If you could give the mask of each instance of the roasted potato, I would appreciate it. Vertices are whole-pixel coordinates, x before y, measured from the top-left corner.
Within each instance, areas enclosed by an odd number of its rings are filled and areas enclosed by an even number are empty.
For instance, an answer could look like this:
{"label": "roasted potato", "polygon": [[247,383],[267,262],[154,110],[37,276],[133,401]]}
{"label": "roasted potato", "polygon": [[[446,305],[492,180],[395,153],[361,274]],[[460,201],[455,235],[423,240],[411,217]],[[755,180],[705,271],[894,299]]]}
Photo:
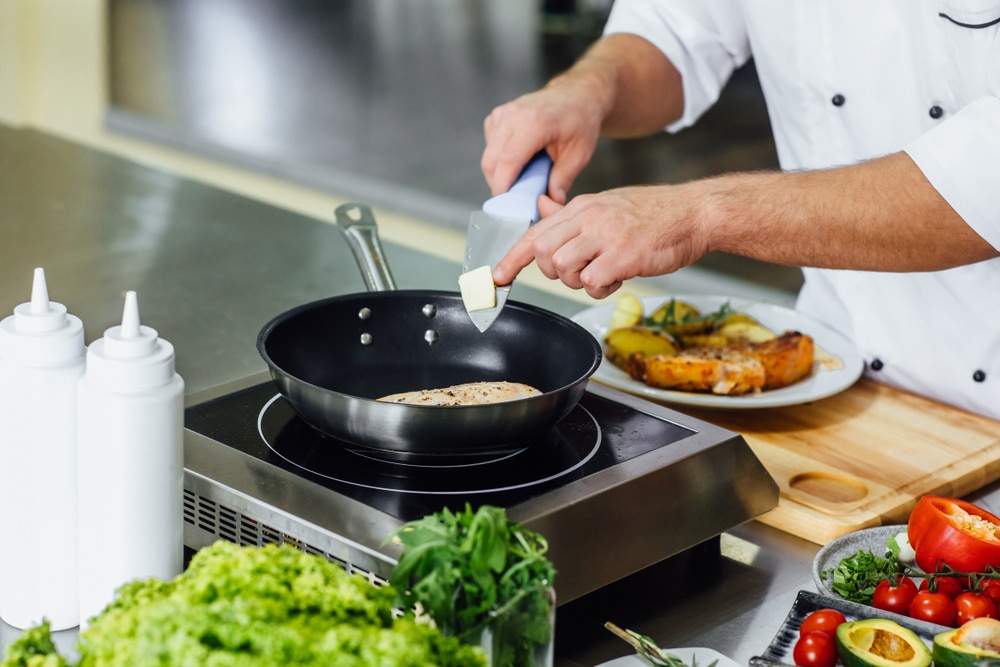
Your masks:
{"label": "roasted potato", "polygon": [[619,329],[634,326],[640,324],[644,313],[642,301],[635,295],[631,293],[623,293],[618,298],[609,325],[609,330]]}
{"label": "roasted potato", "polygon": [[727,320],[716,330],[716,334],[722,336],[728,341],[726,344],[730,344],[746,342],[762,342],[771,340],[777,337],[775,333],[766,327],[751,319],[750,321],[738,321],[730,322],[728,317]]}
{"label": "roasted potato", "polygon": [[672,335],[660,330],[642,326],[632,326],[610,330],[605,337],[607,348],[606,357],[615,365],[627,371],[630,358],[634,356],[668,355],[676,353],[682,346]]}
{"label": "roasted potato", "polygon": [[656,310],[649,318],[657,325],[671,325],[683,322],[683,321],[701,317],[700,311],[692,304],[674,299],[670,299]]}

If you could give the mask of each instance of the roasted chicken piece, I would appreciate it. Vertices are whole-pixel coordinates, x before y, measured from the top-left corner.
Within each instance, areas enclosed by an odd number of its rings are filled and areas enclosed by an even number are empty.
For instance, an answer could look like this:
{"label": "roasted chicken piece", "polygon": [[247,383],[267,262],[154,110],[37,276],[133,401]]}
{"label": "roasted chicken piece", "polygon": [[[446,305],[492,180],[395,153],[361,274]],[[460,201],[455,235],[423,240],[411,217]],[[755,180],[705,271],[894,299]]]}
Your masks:
{"label": "roasted chicken piece", "polygon": [[686,349],[672,355],[633,356],[629,359],[625,369],[631,377],[652,387],[685,391],[709,392],[714,394],[737,395],[788,386],[808,375],[812,369],[814,358],[814,344],[811,337],[797,332],[787,332],[768,341],[744,343],[722,347],[702,347]]}
{"label": "roasted chicken piece", "polygon": [[733,346],[734,350],[743,352],[755,358],[764,366],[766,378],[763,389],[775,389],[788,386],[809,375],[814,365],[815,347],[812,337],[795,331],[787,331],[781,335],[768,341],[754,342]]}
{"label": "roasted chicken piece", "polygon": [[765,386],[766,378],[764,366],[754,357],[727,347],[698,347],[684,350],[674,355],[632,356],[627,371],[632,377],[651,387],[684,391],[706,392],[729,395],[743,394],[761,390]]}

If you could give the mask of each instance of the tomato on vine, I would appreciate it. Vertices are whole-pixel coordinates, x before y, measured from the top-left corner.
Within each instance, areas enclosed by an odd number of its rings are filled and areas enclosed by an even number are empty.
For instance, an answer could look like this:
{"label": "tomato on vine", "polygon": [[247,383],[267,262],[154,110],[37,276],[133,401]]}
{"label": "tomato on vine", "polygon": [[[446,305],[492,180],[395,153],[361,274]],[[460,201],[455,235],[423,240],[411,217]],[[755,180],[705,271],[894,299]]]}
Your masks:
{"label": "tomato on vine", "polygon": [[959,578],[950,576],[934,576],[933,579],[929,578],[924,578],[920,586],[920,590],[929,590],[935,592],[942,593],[953,599],[965,590],[965,587]]}
{"label": "tomato on vine", "polygon": [[899,581],[894,585],[893,581],[889,579],[884,580],[877,585],[872,595],[872,604],[875,608],[908,616],[911,602],[918,592],[917,585],[908,577],[900,577]]}
{"label": "tomato on vine", "polygon": [[985,594],[967,591],[958,595],[954,600],[955,612],[955,625],[961,625],[970,620],[977,618],[998,618],[998,612],[996,604]]}
{"label": "tomato on vine", "polygon": [[955,604],[946,594],[927,590],[923,590],[918,592],[911,602],[908,615],[913,618],[923,620],[941,625],[952,626],[955,620],[956,613]]}
{"label": "tomato on vine", "polygon": [[997,604],[1000,611],[1000,579],[982,579],[978,591],[979,592],[992,600],[996,606]]}

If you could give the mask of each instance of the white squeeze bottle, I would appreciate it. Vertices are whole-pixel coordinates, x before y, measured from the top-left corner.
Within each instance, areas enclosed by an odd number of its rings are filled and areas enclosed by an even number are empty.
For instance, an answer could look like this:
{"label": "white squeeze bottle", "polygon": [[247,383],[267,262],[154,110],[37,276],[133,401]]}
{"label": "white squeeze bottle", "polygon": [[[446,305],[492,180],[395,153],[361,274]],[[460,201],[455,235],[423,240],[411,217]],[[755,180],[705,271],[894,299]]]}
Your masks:
{"label": "white squeeze bottle", "polygon": [[79,501],[80,623],[82,629],[113,600],[117,589],[130,580],[152,578],[168,581],[180,573],[183,566],[183,407],[184,381],[175,371],[174,346],[159,337],[157,331],[140,323],[136,292],[126,292],[121,326],[111,327],[88,347],[86,372],[79,383],[78,406],[79,434]]}
{"label": "white squeeze bottle", "polygon": [[0,618],[13,627],[24,629],[48,620],[54,631],[78,625],[77,578],[77,384],[84,371],[85,349],[83,323],[61,304],[50,301],[43,268],[35,268],[30,302],[16,306],[12,315],[0,321]]}

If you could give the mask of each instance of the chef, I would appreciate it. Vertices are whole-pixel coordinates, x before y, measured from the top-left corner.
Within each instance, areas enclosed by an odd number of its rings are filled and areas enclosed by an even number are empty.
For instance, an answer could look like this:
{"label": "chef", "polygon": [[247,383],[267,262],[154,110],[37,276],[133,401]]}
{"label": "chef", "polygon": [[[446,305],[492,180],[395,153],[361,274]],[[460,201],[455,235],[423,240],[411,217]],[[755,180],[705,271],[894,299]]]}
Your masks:
{"label": "chef", "polygon": [[[849,335],[866,360],[866,374],[871,378],[1000,419],[1000,37],[1000,0],[840,0],[833,2],[781,0],[617,0],[602,36],[575,65],[542,88],[496,108],[486,120],[482,169],[494,194],[508,189],[524,162],[539,149],[546,149],[554,161],[547,195],[539,201],[542,218],[493,270],[496,284],[507,284],[533,260],[546,276],[603,299],[629,278],[672,273],[714,250],[803,268],[805,281],[796,308]],[[567,199],[568,188],[591,157],[599,135],[633,137],[688,127],[715,102],[729,75],[753,56],[771,120],[782,171],[729,174],[680,184],[621,188]]]}

